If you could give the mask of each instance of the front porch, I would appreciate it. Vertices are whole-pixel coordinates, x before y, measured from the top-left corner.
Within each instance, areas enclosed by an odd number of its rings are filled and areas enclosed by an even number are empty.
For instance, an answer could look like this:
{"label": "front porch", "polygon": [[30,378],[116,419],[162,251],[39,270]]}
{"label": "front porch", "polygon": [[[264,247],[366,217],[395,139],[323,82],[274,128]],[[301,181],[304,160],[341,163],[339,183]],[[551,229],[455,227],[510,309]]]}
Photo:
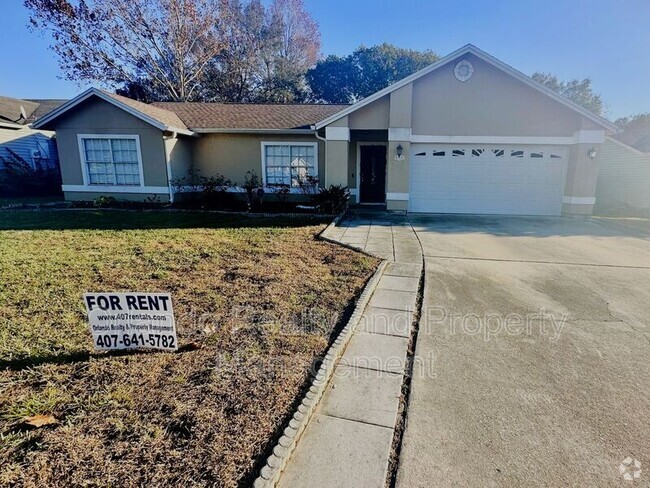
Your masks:
{"label": "front porch", "polygon": [[[351,204],[379,209],[408,211],[409,170],[408,165],[408,152],[410,143],[406,141],[389,141],[389,130],[357,130],[344,127],[328,127],[326,143],[326,185],[344,185],[349,187],[352,196]],[[398,145],[402,154],[398,156]]]}

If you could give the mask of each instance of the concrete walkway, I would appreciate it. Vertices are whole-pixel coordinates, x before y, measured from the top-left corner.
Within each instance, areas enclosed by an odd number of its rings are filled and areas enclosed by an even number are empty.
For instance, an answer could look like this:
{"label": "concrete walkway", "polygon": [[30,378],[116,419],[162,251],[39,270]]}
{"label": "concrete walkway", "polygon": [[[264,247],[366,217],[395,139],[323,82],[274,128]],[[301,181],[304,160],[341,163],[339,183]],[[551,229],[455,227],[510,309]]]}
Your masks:
{"label": "concrete walkway", "polygon": [[407,350],[413,321],[422,266],[422,255],[419,241],[406,217],[384,213],[366,213],[356,212],[348,215],[328,234],[330,238],[390,261],[346,350],[335,369],[334,376],[296,448],[278,485],[284,488],[385,487],[407,358]]}

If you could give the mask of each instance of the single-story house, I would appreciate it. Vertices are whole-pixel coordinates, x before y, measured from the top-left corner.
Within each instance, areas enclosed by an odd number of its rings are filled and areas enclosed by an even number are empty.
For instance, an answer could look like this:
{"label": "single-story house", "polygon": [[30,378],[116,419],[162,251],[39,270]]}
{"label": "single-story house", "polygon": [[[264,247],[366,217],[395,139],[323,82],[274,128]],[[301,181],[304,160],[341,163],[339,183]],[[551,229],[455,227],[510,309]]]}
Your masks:
{"label": "single-story house", "polygon": [[636,131],[617,134],[606,138],[597,157],[598,169],[598,178],[596,190],[596,205],[595,212],[601,214],[639,216],[650,216],[650,127],[646,127]]}
{"label": "single-story house", "polygon": [[56,144],[54,138],[54,132],[50,131],[32,129],[29,124],[35,122],[38,118],[63,104],[66,100],[26,100],[0,96],[0,171],[6,165],[6,161],[20,159],[35,169],[53,168],[58,166],[58,158]]}
{"label": "single-story house", "polygon": [[266,186],[289,185],[297,191],[300,179],[307,174],[318,178],[322,186],[343,185],[350,187],[355,203],[384,206],[389,210],[420,212],[549,215],[592,213],[596,195],[597,165],[595,158],[607,135],[617,132],[615,125],[562,97],[476,47],[469,44],[412,75],[352,105],[282,105],[202,103],[142,103],[95,89],[86,91],[36,122],[34,127],[56,131],[66,199],[90,199],[103,195],[140,200],[154,194],[163,199],[174,199],[174,180],[183,177],[192,166],[204,176],[221,174],[242,184],[246,171],[256,171]]}

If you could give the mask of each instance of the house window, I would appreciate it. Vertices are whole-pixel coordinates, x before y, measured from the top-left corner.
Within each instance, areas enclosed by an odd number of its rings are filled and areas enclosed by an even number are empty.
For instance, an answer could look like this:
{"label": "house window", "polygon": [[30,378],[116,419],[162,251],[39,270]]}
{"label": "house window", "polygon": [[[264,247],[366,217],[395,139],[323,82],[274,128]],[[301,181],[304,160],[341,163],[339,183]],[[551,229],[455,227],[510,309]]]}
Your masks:
{"label": "house window", "polygon": [[141,157],[137,136],[81,136],[80,141],[80,146],[82,161],[85,166],[85,170],[88,185],[137,186],[142,185],[141,176]]}
{"label": "house window", "polygon": [[301,183],[306,181],[307,177],[318,178],[317,163],[317,145],[313,143],[263,143],[263,169],[265,177],[265,185],[274,186],[284,185],[294,187],[299,187]]}

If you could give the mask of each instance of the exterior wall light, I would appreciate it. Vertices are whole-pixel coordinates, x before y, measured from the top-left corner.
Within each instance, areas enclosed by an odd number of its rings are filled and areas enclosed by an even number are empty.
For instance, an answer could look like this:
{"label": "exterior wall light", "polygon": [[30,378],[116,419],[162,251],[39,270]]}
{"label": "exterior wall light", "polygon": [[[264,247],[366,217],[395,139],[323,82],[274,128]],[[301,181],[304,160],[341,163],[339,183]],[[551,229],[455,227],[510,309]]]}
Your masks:
{"label": "exterior wall light", "polygon": [[401,144],[399,144],[396,148],[396,154],[398,159],[402,159],[403,152],[403,148]]}
{"label": "exterior wall light", "polygon": [[595,147],[594,149],[592,146],[592,148],[588,150],[588,157],[593,160],[596,156],[597,155],[597,151]]}

